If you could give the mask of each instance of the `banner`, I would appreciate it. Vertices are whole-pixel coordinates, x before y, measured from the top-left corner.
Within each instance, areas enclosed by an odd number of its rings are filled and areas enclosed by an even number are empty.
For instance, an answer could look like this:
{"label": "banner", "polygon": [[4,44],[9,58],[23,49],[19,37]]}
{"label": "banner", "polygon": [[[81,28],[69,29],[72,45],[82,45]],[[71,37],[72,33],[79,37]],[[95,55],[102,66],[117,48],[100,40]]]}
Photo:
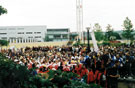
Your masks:
{"label": "banner", "polygon": [[98,52],[99,48],[98,50],[97,42],[95,38],[95,35],[93,30],[91,33],[92,42],[94,47],[94,51],[97,52]]}

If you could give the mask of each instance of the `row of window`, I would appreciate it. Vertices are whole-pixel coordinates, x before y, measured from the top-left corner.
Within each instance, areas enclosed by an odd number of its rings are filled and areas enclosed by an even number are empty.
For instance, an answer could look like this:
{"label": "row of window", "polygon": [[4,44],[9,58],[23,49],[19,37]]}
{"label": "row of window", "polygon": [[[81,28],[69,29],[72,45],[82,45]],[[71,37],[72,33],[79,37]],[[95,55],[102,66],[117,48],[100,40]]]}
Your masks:
{"label": "row of window", "polygon": [[[26,34],[33,34],[33,32],[26,32]],[[34,34],[41,34],[41,32],[34,32]],[[18,32],[18,34],[24,34],[24,32]]]}
{"label": "row of window", "polygon": [[[0,28],[0,30],[8,30],[6,29],[11,30],[16,30],[16,28],[4,28]],[[24,30],[24,28],[17,28],[19,30]]]}
{"label": "row of window", "polygon": [[[6,35],[8,33],[0,33],[0,35]],[[36,34],[41,34],[41,32],[33,32]],[[24,32],[18,32],[18,34],[24,34]],[[26,34],[32,34],[32,32],[26,32]]]}
{"label": "row of window", "polygon": [[54,38],[58,39],[62,38],[67,39],[68,37],[68,35],[61,35],[63,36],[59,35],[52,35],[54,36],[49,36],[49,38]]}
{"label": "row of window", "polygon": [[[35,38],[41,38],[41,36],[35,36]],[[33,38],[33,36],[29,36],[28,38]]]}
{"label": "row of window", "polygon": [[[9,37],[9,39],[17,39],[14,37]],[[5,39],[4,40],[8,38],[6,37],[1,37],[1,39]],[[41,36],[35,36],[35,38],[41,38]],[[29,38],[33,38],[33,36],[29,36],[31,37],[27,37]],[[22,39],[22,37],[18,37],[18,39]]]}
{"label": "row of window", "polygon": [[47,32],[69,32],[69,30],[67,29],[59,29],[61,30],[55,29],[47,29]]}
{"label": "row of window", "polygon": [[6,35],[8,33],[0,33],[0,35]]}

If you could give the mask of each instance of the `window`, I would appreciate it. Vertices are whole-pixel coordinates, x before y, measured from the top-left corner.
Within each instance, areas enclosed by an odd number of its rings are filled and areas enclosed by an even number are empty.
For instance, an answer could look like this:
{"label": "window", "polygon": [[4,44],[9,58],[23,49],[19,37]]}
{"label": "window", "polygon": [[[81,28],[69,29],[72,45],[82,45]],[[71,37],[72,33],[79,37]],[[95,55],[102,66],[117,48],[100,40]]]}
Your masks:
{"label": "window", "polygon": [[56,39],[61,38],[61,35],[54,35],[55,40]]}
{"label": "window", "polygon": [[41,34],[41,32],[37,32],[37,34]]}
{"label": "window", "polygon": [[3,37],[0,39],[6,40],[7,38],[8,37]]}
{"label": "window", "polygon": [[34,38],[31,36],[27,37],[30,38]]}
{"label": "window", "polygon": [[11,37],[8,39],[15,39],[15,37]]}
{"label": "window", "polygon": [[68,29],[47,29],[47,32],[56,32],[54,31],[59,32],[68,32],[70,30]]}
{"label": "window", "polygon": [[41,36],[35,36],[35,38],[41,38]]}
{"label": "window", "polygon": [[36,34],[41,34],[41,32],[33,32]]}
{"label": "window", "polygon": [[67,35],[63,35],[63,38],[66,39],[69,37]]}
{"label": "window", "polygon": [[24,32],[18,32],[18,34],[24,34]]}
{"label": "window", "polygon": [[0,28],[0,30],[8,30],[5,28]]}
{"label": "window", "polygon": [[26,34],[32,34],[32,32],[26,32]]}
{"label": "window", "polygon": [[4,35],[8,33],[0,33],[0,35]]}
{"label": "window", "polygon": [[24,28],[18,28],[18,30],[24,30]]}
{"label": "window", "polygon": [[14,28],[9,28],[9,30],[17,30]]}

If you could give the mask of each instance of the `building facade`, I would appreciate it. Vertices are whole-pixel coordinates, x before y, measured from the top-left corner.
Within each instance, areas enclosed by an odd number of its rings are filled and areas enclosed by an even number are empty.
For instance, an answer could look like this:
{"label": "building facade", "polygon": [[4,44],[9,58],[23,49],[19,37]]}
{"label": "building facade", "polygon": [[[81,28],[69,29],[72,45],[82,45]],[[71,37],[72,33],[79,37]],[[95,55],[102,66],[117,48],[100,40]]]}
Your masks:
{"label": "building facade", "polygon": [[45,37],[47,27],[45,26],[3,26],[1,27],[0,28],[0,39],[9,41],[11,43],[24,43],[39,42],[43,42]]}
{"label": "building facade", "polygon": [[47,29],[47,32],[45,40],[48,41],[69,41],[69,39],[70,29],[68,28],[58,28],[56,29]]}

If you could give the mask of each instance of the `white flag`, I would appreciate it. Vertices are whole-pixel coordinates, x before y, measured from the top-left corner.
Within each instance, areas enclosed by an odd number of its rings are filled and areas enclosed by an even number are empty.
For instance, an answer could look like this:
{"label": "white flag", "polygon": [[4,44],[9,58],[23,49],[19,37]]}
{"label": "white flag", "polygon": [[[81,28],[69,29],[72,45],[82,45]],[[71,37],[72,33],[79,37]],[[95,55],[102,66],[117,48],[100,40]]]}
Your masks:
{"label": "white flag", "polygon": [[94,51],[97,52],[98,52],[99,48],[98,50],[97,42],[95,38],[95,35],[93,30],[91,33],[92,43],[93,41]]}

